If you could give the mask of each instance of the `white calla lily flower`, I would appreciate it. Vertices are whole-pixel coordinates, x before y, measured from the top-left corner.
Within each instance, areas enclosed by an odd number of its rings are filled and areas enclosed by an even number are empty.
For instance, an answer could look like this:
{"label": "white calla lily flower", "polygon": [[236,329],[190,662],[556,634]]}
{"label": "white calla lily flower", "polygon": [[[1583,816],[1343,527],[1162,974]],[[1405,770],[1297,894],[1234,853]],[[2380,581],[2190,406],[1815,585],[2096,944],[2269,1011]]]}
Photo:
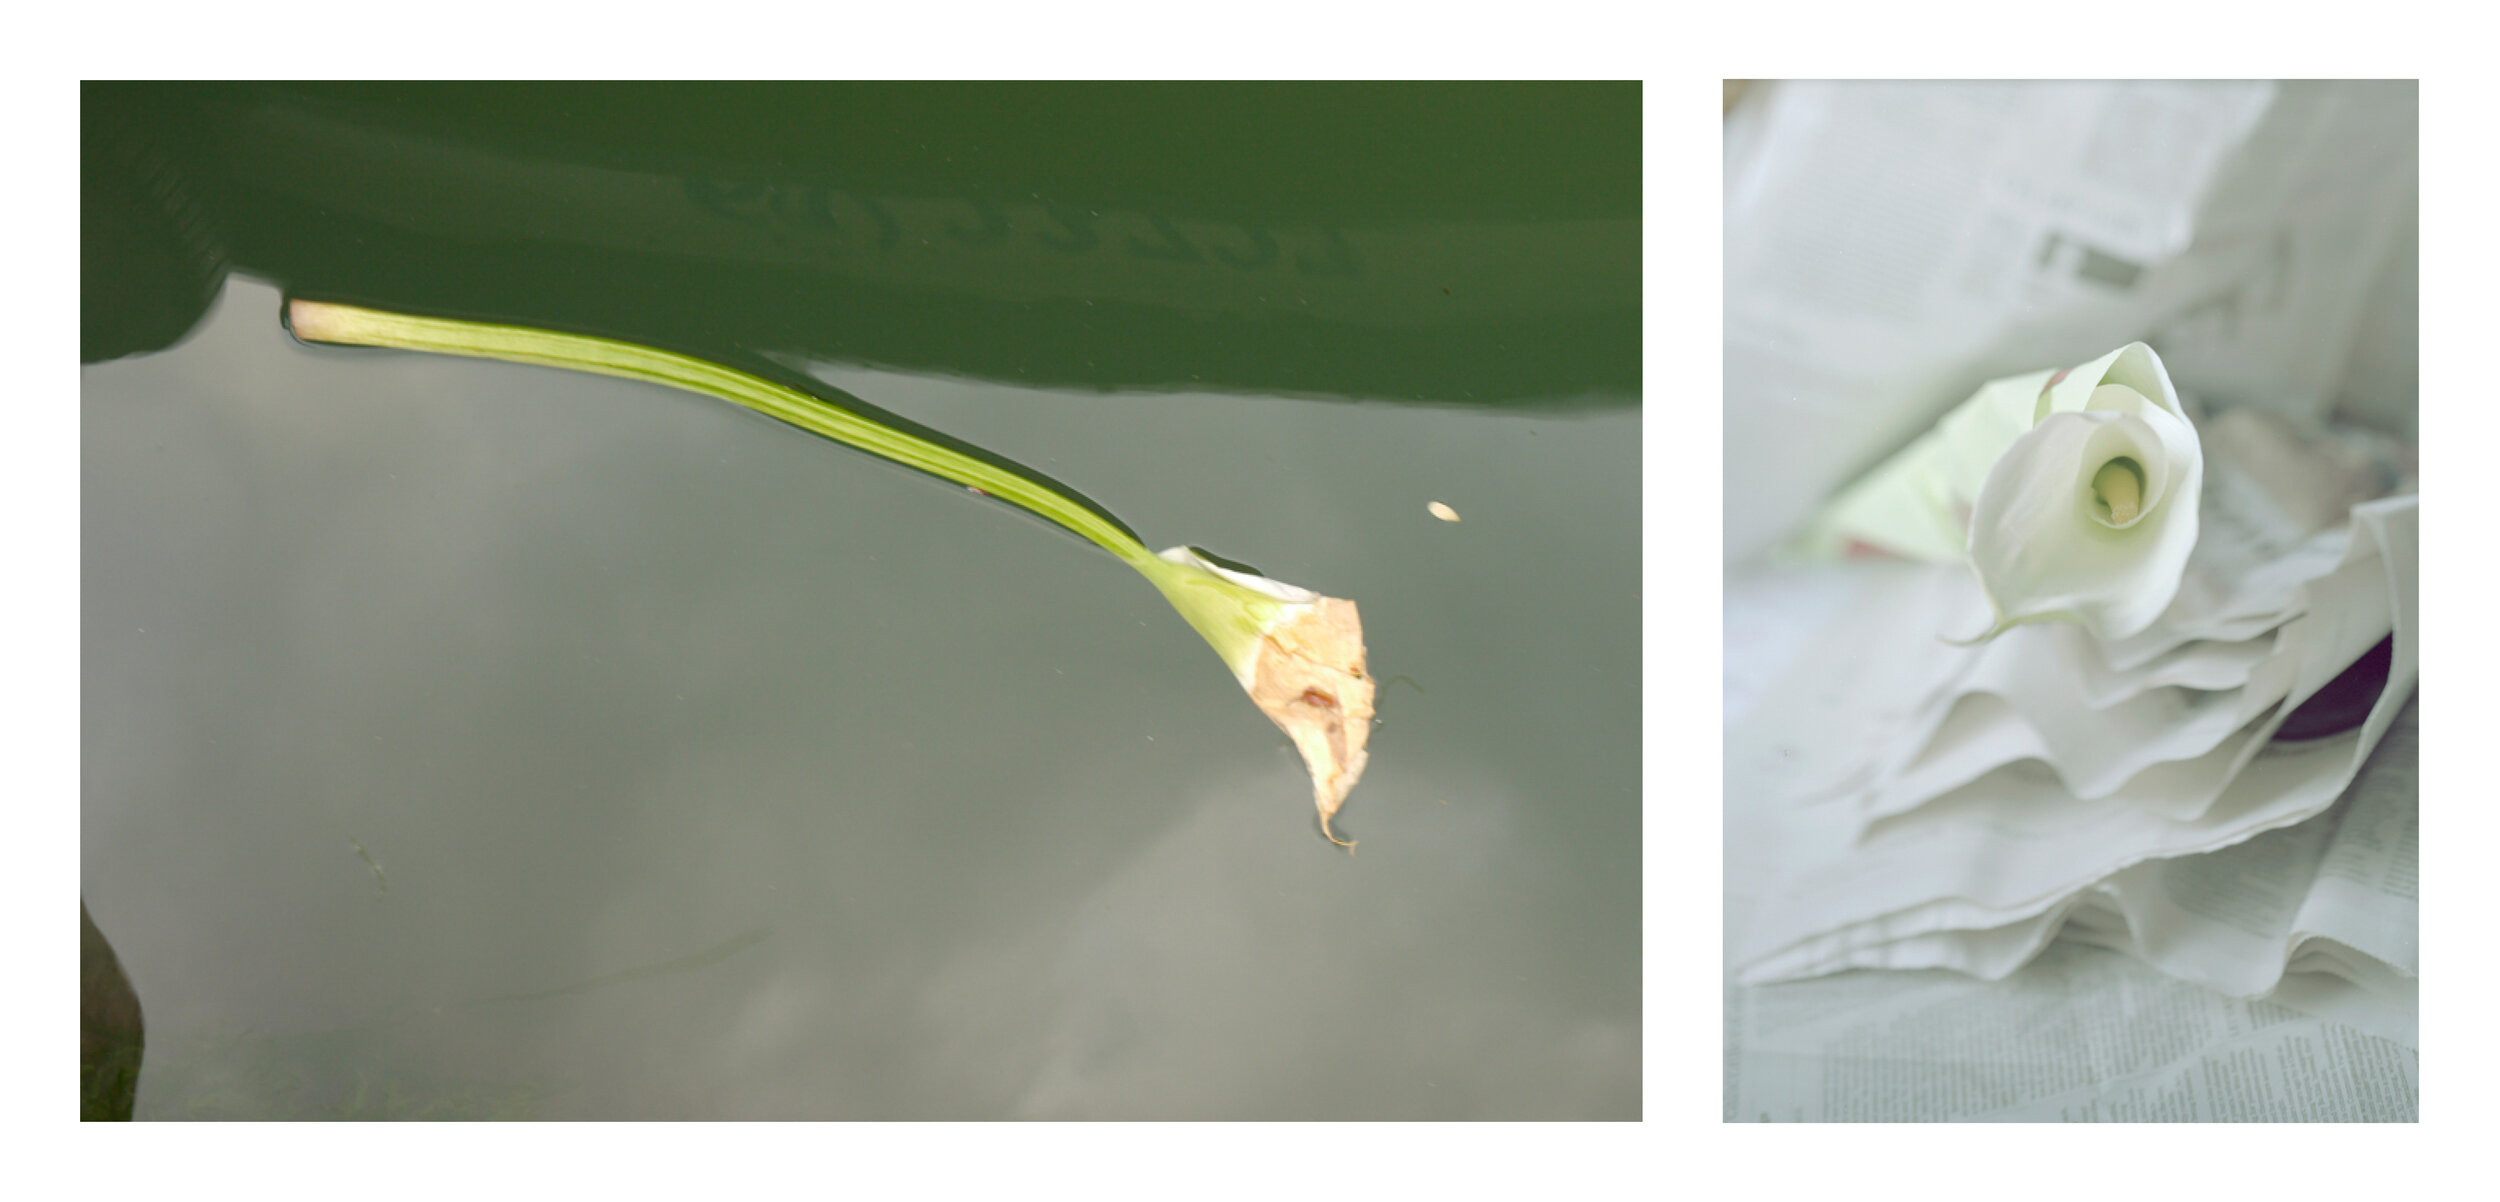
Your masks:
{"label": "white calla lily flower", "polygon": [[1839,495],[1804,536],[1803,549],[1827,554],[1858,546],[1939,563],[1967,561],[1985,589],[1996,619],[1973,643],[2025,622],[2076,621],[2103,638],[2127,637],[2154,624],[2175,595],[2197,535],[2203,472],[2201,443],[2158,356],[2143,343],[2132,343],[2083,365],[1994,380],[1938,422],[1931,431]]}
{"label": "white calla lily flower", "polygon": [[1972,506],[1969,557],[1996,613],[1995,633],[2018,623],[2047,620],[2078,620],[2101,638],[2123,638],[2151,626],[2173,599],[2197,536],[2202,477],[2202,445],[2164,378],[2155,397],[2120,382],[2095,386],[2081,410],[2049,413],[2005,450],[1990,470]]}

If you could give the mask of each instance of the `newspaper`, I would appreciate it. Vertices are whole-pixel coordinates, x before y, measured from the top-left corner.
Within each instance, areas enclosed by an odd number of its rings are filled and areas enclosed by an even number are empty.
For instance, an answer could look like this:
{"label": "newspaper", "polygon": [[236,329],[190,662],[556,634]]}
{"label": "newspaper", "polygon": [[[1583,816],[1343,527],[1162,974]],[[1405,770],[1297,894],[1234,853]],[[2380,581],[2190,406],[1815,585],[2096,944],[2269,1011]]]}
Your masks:
{"label": "newspaper", "polygon": [[[1848,810],[1797,796],[1810,762],[1798,747],[1877,747],[1897,712],[1895,660],[1929,653],[1903,626],[1929,620],[1919,603],[1942,568],[1893,573],[1834,628],[1799,690],[1730,734],[1727,761],[1729,798],[1756,809],[1779,882],[1739,939],[1737,957],[1743,979],[1758,983],[1861,967],[1948,967],[1985,977],[2003,977],[2039,951],[2088,890],[2147,862],[2216,851],[2320,815],[2340,796],[2410,695],[2414,678],[2413,498],[2395,498],[2358,507],[2347,569],[2311,585],[2344,580],[2350,595],[2320,594],[2314,611],[2286,626],[2287,637],[2304,621],[2348,628],[2371,588],[2390,613],[2395,645],[2389,683],[2359,730],[2303,744],[2269,742],[2285,711],[2324,684],[2353,657],[2312,661],[2270,715],[2194,759],[2150,766],[2109,796],[2080,797],[2050,764],[2028,757],[2008,761],[1909,810],[1868,823]],[[1823,756],[1825,770],[1850,758],[1836,750]]]}
{"label": "newspaper", "polygon": [[2411,82],[1780,82],[1751,89],[1727,118],[1724,162],[1725,554],[1742,561],[1769,549],[1834,492],[1916,435],[1978,384],[2142,339],[2158,350],[2182,389],[2216,404],[2318,419],[2342,408],[2410,434],[2413,217],[2418,198],[2417,99]]}
{"label": "newspaper", "polygon": [[1857,973],[1759,988],[1729,987],[1725,999],[1726,1121],[2418,1121],[2419,1053],[2391,1041],[2272,1002],[2236,1000],[2165,975],[2114,952],[2062,940],[2022,972],[1993,984],[1945,972]]}
{"label": "newspaper", "polygon": [[2309,610],[2261,639],[2199,642],[2129,673],[2113,670],[2072,628],[2018,630],[1969,660],[1970,670],[1925,709],[1880,779],[1860,796],[1859,807],[1868,819],[1894,816],[2020,759],[2037,759],[2049,765],[2065,788],[2084,800],[2117,797],[2182,821],[2199,817],[2271,734],[2282,716],[2390,633],[2394,620],[2384,561],[2372,541],[2355,541],[2335,570],[2304,585],[2299,604]]}
{"label": "newspaper", "polygon": [[[1755,915],[1781,893],[1776,812],[1751,800],[1841,756],[1835,744],[1800,738],[1796,723],[1773,720],[1801,705],[1847,696],[1862,674],[1850,661],[1752,638],[1729,644],[1730,672],[1766,656],[1783,656],[1793,669],[1777,687],[1732,689],[1727,791],[1727,1117],[1732,1120],[1967,1119],[2100,1121],[2269,1119],[2409,1121],[2417,1116],[2418,1061],[2413,983],[2418,973],[2415,708],[2407,704],[2343,801],[2330,814],[2215,854],[2151,862],[2118,875],[2063,913],[2044,913],[2010,937],[2043,945],[1996,981],[1958,971],[1849,972],[1760,987],[1739,983],[1734,954]],[[1731,594],[1790,596],[1789,614],[1861,616],[1922,572],[1896,564],[1854,564],[1731,582]]]}
{"label": "newspaper", "polygon": [[[1725,547],[1732,566],[1725,595],[1728,1117],[1732,1119],[2414,1119],[2417,1072],[2416,730],[2418,501],[2412,467],[2416,92],[2410,83],[1779,83],[1748,90],[1728,115],[1725,168]],[[1967,570],[1878,562],[1807,566],[1762,557],[1835,496],[1981,385],[2142,339],[2160,354],[2206,444],[2205,523],[2173,603],[2150,630],[2106,641],[2060,626],[2018,627],[1974,648],[1944,643],[1988,627],[1989,608]],[[2276,738],[2289,716],[2367,651],[2389,674],[2358,729],[2302,742]],[[2324,427],[2330,413],[2374,423],[2379,441]],[[1925,541],[1950,550],[1962,530],[1947,520]]]}
{"label": "newspaper", "polygon": [[[1879,817],[1969,780],[1978,772],[2027,754],[2050,760],[2083,796],[2102,796],[2149,765],[2199,756],[2285,698],[2305,662],[2342,666],[2390,628],[2367,561],[2356,561],[2349,526],[2283,534],[2272,529],[2281,512],[2264,498],[2221,487],[2202,508],[2203,530],[2175,599],[2159,623],[2136,635],[2106,643],[2069,624],[2018,627],[1973,648],[1924,637],[1984,623],[1988,605],[1966,571],[1932,573],[1922,591],[1894,603],[1904,622],[1896,637],[1867,633],[1850,654],[1884,654],[1883,673],[1905,704],[1884,709],[1889,721],[1868,739],[1869,755],[1826,791],[1857,793],[1862,807]],[[2341,624],[2284,629],[2322,588],[2331,595],[2355,594]],[[1775,596],[1755,595],[1744,607],[1754,623],[1777,613]],[[2233,460],[2216,455],[2209,464],[2217,481],[2238,479]],[[1796,577],[1793,572],[1740,574],[1751,581]]]}
{"label": "newspaper", "polygon": [[2126,952],[2170,974],[2242,999],[2271,996],[2312,1013],[2339,1019],[2384,1038],[2418,1049],[2418,704],[2403,711],[2342,801],[2328,814],[2209,855],[2151,862],[2123,871],[2097,887],[2066,923],[2065,935]]}

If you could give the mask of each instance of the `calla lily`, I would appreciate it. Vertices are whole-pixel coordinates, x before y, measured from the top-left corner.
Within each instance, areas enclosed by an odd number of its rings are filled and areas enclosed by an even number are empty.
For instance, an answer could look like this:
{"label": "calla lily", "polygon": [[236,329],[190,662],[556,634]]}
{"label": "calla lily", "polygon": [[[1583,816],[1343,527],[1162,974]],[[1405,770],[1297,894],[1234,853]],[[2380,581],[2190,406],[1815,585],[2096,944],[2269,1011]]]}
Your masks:
{"label": "calla lily", "polygon": [[2153,625],[2175,595],[2198,532],[2203,465],[2201,443],[2151,349],[2137,344],[2119,351],[2075,411],[2050,411],[2052,396],[2043,395],[2039,420],[1996,459],[1972,503],[1968,556],[1995,612],[1996,623],[1984,638],[2024,621],[2077,620],[2100,638],[2124,638]]}
{"label": "calla lily", "polygon": [[1155,555],[1116,519],[1047,484],[780,383],[694,357],[619,341],[536,329],[413,316],[298,299],[287,310],[289,327],[303,341],[419,350],[584,371],[652,382],[725,400],[1025,508],[1107,550],[1148,579],[1219,655],[1258,708],[1292,739],[1311,774],[1323,835],[1342,846],[1329,824],[1363,771],[1374,700],[1355,603],[1216,564],[1194,548],[1176,547]]}
{"label": "calla lily", "polygon": [[1220,655],[1255,704],[1295,743],[1311,776],[1324,835],[1342,845],[1328,825],[1367,764],[1365,745],[1374,714],[1375,684],[1367,671],[1356,603],[1214,564],[1193,548],[1177,547],[1162,552],[1155,561],[1169,567],[1137,565]]}
{"label": "calla lily", "polygon": [[1863,547],[1938,563],[1969,562],[1993,605],[1994,623],[1976,642],[2025,622],[2063,620],[2081,623],[2103,638],[2125,637],[2151,626],[2174,597],[2197,534],[2202,481],[2202,445],[2157,354],[2134,342],[2084,365],[1993,380],[1940,420],[1932,430],[1836,497],[1802,539],[1803,550],[1826,552]]}

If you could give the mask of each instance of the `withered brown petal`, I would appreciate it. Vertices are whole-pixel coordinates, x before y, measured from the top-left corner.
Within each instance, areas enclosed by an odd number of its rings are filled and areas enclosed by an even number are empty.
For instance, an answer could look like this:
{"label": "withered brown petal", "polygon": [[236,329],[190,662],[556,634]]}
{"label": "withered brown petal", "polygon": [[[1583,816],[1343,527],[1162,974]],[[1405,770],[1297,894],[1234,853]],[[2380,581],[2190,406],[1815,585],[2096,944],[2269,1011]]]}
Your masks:
{"label": "withered brown petal", "polygon": [[1374,712],[1375,685],[1367,669],[1357,606],[1352,601],[1322,596],[1313,608],[1263,635],[1249,692],[1255,703],[1294,741],[1311,775],[1315,801],[1326,834],[1332,841],[1351,848],[1354,842],[1335,838],[1329,822],[1358,780],[1367,762],[1365,747]]}

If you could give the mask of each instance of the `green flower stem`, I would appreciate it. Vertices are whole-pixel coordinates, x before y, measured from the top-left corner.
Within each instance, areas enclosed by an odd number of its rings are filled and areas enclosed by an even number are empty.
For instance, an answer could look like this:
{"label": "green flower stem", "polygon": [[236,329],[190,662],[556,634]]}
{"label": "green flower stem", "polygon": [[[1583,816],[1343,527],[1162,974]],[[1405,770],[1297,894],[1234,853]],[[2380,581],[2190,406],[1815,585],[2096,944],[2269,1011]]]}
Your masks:
{"label": "green flower stem", "polygon": [[792,387],[690,356],[605,338],[520,327],[396,314],[338,304],[301,300],[289,301],[289,325],[297,337],[310,342],[415,350],[596,373],[654,383],[731,402],[858,449],[972,488],[1026,509],[1100,546],[1148,578],[1248,687],[1260,637],[1310,598],[1299,589],[1222,570],[1180,547],[1159,557],[1115,523],[1075,500],[1025,476],[872,420]]}

